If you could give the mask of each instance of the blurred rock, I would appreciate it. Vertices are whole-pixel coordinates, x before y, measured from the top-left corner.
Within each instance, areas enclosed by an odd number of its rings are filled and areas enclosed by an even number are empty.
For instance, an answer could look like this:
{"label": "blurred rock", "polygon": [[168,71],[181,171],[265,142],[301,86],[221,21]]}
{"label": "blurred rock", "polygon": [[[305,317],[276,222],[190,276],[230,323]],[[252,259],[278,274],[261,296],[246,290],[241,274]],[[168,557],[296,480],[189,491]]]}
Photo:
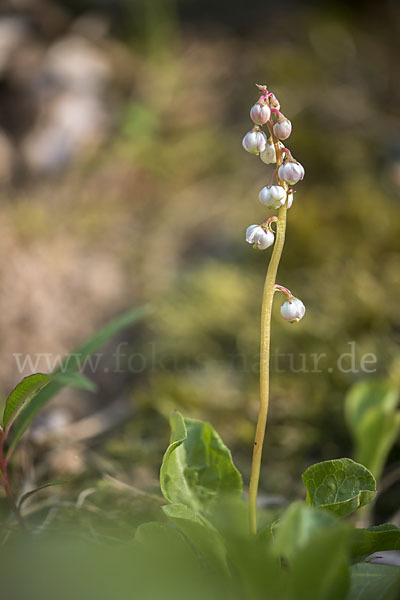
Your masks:
{"label": "blurred rock", "polygon": [[104,92],[105,86],[109,82],[111,74],[109,65],[106,56],[93,44],[78,35],[64,38],[50,47],[45,58],[43,66],[43,73],[53,81],[55,85],[84,94],[86,93],[97,94]]}
{"label": "blurred rock", "polygon": [[7,135],[4,132],[0,131],[0,185],[9,183],[11,181],[14,170],[15,164],[15,151],[11,142]]}
{"label": "blurred rock", "polygon": [[29,171],[40,175],[60,172],[72,160],[95,150],[104,141],[109,130],[110,121],[106,98],[106,90],[111,78],[111,71],[106,55],[94,44],[77,35],[65,37],[51,46],[44,57],[39,78],[44,96],[42,100],[40,114],[32,130],[28,134],[23,142],[22,153]]}
{"label": "blurred rock", "polygon": [[26,35],[26,27],[20,19],[11,17],[9,18],[4,18],[0,19],[0,76],[3,76],[9,65],[14,52],[23,41]]}
{"label": "blurred rock", "polygon": [[105,138],[109,123],[109,119],[103,103],[97,98],[89,94],[81,94],[74,92],[67,92],[59,95],[51,102],[47,111],[43,113],[36,124],[34,129],[27,137],[23,145],[23,155],[30,171],[39,174],[57,173],[67,166],[71,159],[76,156],[97,149],[99,145]]}

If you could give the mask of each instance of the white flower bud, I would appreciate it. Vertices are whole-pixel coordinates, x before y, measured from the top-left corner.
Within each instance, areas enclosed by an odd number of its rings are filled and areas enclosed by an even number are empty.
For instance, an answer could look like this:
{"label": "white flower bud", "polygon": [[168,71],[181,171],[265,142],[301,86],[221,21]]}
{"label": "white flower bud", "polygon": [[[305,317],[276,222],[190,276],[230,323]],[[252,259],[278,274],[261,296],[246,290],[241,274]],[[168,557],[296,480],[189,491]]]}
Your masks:
{"label": "white flower bud", "polygon": [[250,111],[250,116],[253,122],[258,125],[265,125],[270,118],[271,114],[270,107],[266,104],[255,103]]}
{"label": "white flower bud", "polygon": [[292,131],[292,125],[290,121],[286,118],[282,118],[274,124],[273,129],[275,136],[282,140],[287,139],[290,135]]}
{"label": "white flower bud", "polygon": [[293,190],[289,190],[287,194],[287,207],[288,209],[291,208],[292,204],[293,204],[294,196]]}
{"label": "white flower bud", "polygon": [[304,317],[306,309],[302,301],[298,298],[292,297],[291,299],[284,302],[281,307],[280,311],[283,318],[290,323],[294,323],[299,321]]}
{"label": "white flower bud", "polygon": [[[262,152],[260,152],[260,157],[262,161],[266,164],[272,164],[276,163],[276,155],[275,146],[272,142],[271,144],[268,140],[265,150]],[[283,142],[279,142],[278,144],[281,149],[284,148],[284,144],[281,143]]]}
{"label": "white flower bud", "polygon": [[267,143],[267,139],[265,134],[261,131],[249,131],[244,137],[242,141],[243,148],[248,152],[254,154],[258,154],[264,150]]}
{"label": "white flower bud", "polygon": [[260,202],[269,208],[276,209],[283,205],[286,200],[287,194],[285,190],[282,186],[276,185],[266,186],[261,190],[259,194],[259,198]]}
{"label": "white flower bud", "polygon": [[255,224],[248,227],[246,231],[246,241],[254,246],[259,250],[263,250],[267,248],[273,244],[275,238],[274,233],[269,230],[265,231],[260,225]]}
{"label": "white flower bud", "polygon": [[297,162],[287,161],[280,166],[278,172],[279,179],[291,185],[293,185],[304,178],[305,171],[302,165]]}
{"label": "white flower bud", "polygon": [[271,164],[276,163],[276,153],[274,144],[268,143],[267,142],[266,148],[261,152],[260,153],[260,157],[262,161],[266,164]]}

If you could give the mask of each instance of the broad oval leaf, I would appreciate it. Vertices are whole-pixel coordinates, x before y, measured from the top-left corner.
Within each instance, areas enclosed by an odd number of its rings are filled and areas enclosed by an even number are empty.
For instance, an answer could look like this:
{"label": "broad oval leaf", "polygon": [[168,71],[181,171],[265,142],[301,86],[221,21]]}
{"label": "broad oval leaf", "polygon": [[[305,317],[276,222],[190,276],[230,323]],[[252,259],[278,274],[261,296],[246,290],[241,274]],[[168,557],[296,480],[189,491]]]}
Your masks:
{"label": "broad oval leaf", "polygon": [[290,565],[290,570],[292,586],[292,594],[290,598],[297,600],[347,600],[350,581],[347,557],[348,531],[347,524],[340,522],[334,527],[323,528],[312,536],[309,540],[291,560]]}
{"label": "broad oval leaf", "polygon": [[193,546],[197,549],[213,569],[217,563],[228,575],[229,572],[227,564],[226,549],[222,538],[220,534],[210,522],[200,515],[196,513],[187,506],[182,504],[172,504],[161,507],[164,513],[183,533]]}
{"label": "broad oval leaf", "polygon": [[240,473],[233,464],[231,454],[211,425],[195,419],[184,419],[180,413],[176,412],[170,416],[171,432],[171,442],[164,456],[160,474],[161,489],[164,496],[169,503],[184,504],[196,512],[207,511],[215,501],[227,495],[233,495],[240,496],[242,491],[242,481]]}
{"label": "broad oval leaf", "polygon": [[9,395],[4,408],[3,419],[2,421],[4,429],[8,424],[11,419],[15,419],[19,410],[36,396],[41,389],[51,381],[51,375],[40,373],[36,373],[26,377],[21,381],[16,386]]}
{"label": "broad oval leaf", "polygon": [[329,510],[343,517],[372,501],[376,494],[376,482],[370,471],[362,465],[348,458],[339,459],[326,461],[313,465],[306,470],[302,476],[303,482],[307,490],[307,502],[312,505]]}
{"label": "broad oval leaf", "polygon": [[350,539],[351,545],[351,551],[352,557],[356,560],[360,560],[369,555],[376,552],[395,550],[400,550],[400,528],[390,523],[380,525],[364,529],[357,529],[352,530]]}
{"label": "broad oval leaf", "polygon": [[400,582],[400,567],[366,563],[361,563],[351,567],[351,588],[349,593],[348,600],[398,600],[399,596]]}
{"label": "broad oval leaf", "polygon": [[301,501],[296,501],[289,506],[278,521],[274,523],[272,530],[273,544],[273,549],[276,554],[286,557],[289,559],[297,554],[304,547],[311,542],[314,536],[319,534],[320,531],[332,526],[335,527],[338,523],[337,517],[327,511],[309,506]]}

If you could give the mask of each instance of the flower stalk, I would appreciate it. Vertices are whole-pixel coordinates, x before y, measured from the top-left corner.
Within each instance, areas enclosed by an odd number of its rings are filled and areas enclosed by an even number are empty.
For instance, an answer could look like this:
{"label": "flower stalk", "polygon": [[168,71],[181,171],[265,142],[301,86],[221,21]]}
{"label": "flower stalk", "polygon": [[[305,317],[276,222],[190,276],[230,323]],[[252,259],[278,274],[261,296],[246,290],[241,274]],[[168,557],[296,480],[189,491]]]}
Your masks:
{"label": "flower stalk", "polygon": [[[247,133],[243,142],[244,149],[253,154],[259,154],[262,161],[267,164],[277,163],[270,184],[261,190],[259,198],[262,204],[271,209],[278,209],[278,216],[269,218],[259,226],[255,225],[251,226],[255,232],[267,226],[270,230],[270,224],[275,223],[276,229],[272,255],[267,270],[263,293],[261,315],[260,360],[260,403],[254,443],[249,490],[249,524],[252,535],[257,533],[257,500],[263,448],[269,408],[271,319],[274,295],[275,291],[281,291],[289,298],[285,301],[290,305],[289,311],[284,303],[281,309],[281,313],[284,319],[290,322],[297,322],[304,316],[305,308],[301,301],[293,297],[288,289],[276,284],[277,274],[285,242],[287,211],[293,201],[293,191],[288,188],[302,179],[304,175],[304,169],[292,156],[291,152],[285,147],[281,140],[288,138],[292,130],[291,122],[279,111],[280,105],[274,94],[268,92],[267,87],[258,85],[258,88],[262,93],[257,105],[264,107],[269,103],[270,117],[266,122],[270,138],[259,137],[263,144],[257,144],[252,132]],[[260,109],[253,108],[251,113],[252,119],[261,124]],[[264,243],[252,244],[259,250],[267,249],[270,244]],[[246,239],[250,244],[255,240],[247,232]],[[257,124],[257,136],[263,133]]]}
{"label": "flower stalk", "polygon": [[8,472],[8,462],[4,452],[4,445],[8,435],[9,430],[7,427],[4,431],[0,426],[0,483],[3,487],[11,508],[14,513],[17,520],[22,530],[26,530],[25,524],[18,506],[15,500],[13,492],[9,481]]}
{"label": "flower stalk", "polygon": [[[268,266],[263,293],[261,315],[260,350],[260,403],[254,443],[249,492],[249,510],[250,530],[252,534],[257,534],[257,499],[264,439],[267,421],[269,402],[270,358],[271,316],[277,273],[284,246],[285,240],[287,213],[287,207],[284,205],[279,208],[278,219],[276,226],[276,238],[271,259]],[[282,163],[282,153],[278,138],[271,132],[274,143],[278,168]]]}

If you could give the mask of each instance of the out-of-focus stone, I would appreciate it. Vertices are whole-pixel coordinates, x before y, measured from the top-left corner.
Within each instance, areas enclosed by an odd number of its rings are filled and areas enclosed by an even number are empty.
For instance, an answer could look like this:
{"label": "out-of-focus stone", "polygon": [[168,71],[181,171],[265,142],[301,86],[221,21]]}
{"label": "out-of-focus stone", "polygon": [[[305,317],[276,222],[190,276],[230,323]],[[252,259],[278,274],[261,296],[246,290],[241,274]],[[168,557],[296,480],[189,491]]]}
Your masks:
{"label": "out-of-focus stone", "polygon": [[4,74],[8,67],[12,58],[13,53],[20,45],[26,36],[27,30],[24,24],[20,19],[11,17],[5,17],[0,19],[0,75]]}
{"label": "out-of-focus stone", "polygon": [[103,91],[110,78],[110,67],[106,57],[103,52],[84,38],[77,35],[64,38],[50,47],[44,62],[43,69],[44,74],[51,78],[57,84],[70,90],[75,90],[81,93],[99,93]]}
{"label": "out-of-focus stone", "polygon": [[15,156],[15,151],[9,139],[4,132],[0,131],[0,186],[9,183],[12,178],[14,170],[16,157]]}
{"label": "out-of-focus stone", "polygon": [[70,29],[73,34],[81,36],[92,41],[99,41],[104,39],[109,32],[110,26],[109,22],[105,16],[97,13],[85,13],[74,21]]}
{"label": "out-of-focus stone", "polygon": [[66,92],[58,95],[42,114],[33,130],[26,139],[23,145],[23,154],[29,170],[35,173],[42,174],[59,172],[70,162],[72,158],[81,156],[87,152],[95,150],[104,139],[109,123],[109,118],[104,105],[96,96],[84,95],[74,92]]}

